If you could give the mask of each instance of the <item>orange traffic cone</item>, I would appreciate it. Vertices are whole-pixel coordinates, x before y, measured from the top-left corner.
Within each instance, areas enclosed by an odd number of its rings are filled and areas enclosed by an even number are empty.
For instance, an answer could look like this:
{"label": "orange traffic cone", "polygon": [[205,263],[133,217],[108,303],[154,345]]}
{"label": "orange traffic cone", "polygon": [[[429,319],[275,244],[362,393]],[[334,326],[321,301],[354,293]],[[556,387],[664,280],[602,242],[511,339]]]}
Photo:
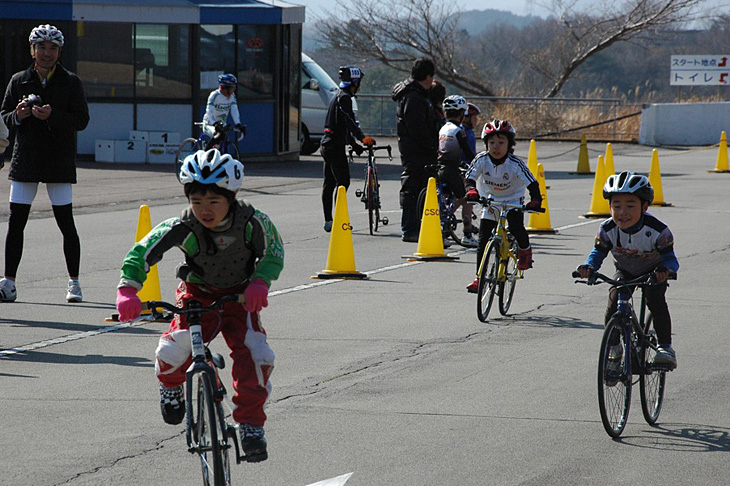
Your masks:
{"label": "orange traffic cone", "polygon": [[589,160],[588,150],[587,145],[587,139],[584,133],[581,137],[577,169],[574,174],[592,174],[590,167]]}
{"label": "orange traffic cone", "polygon": [[410,260],[455,260],[459,257],[450,256],[444,253],[443,238],[440,219],[438,198],[435,178],[431,177],[428,181],[427,189],[418,242],[417,251],[411,256],[402,256]]}
{"label": "orange traffic cone", "polygon": [[609,141],[607,144],[605,158],[605,168],[604,166],[606,180],[610,176],[615,174],[614,162],[613,158],[612,145]]}
{"label": "orange traffic cone", "polygon": [[336,199],[332,230],[327,258],[326,267],[320,274],[310,277],[314,279],[368,279],[367,275],[356,271],[352,234],[352,230],[347,203],[345,186],[339,186]]}
{"label": "orange traffic cone", "polygon": [[[161,301],[161,294],[159,276],[157,266],[153,265],[147,273],[147,277],[142,288],[137,294],[141,301]],[[142,240],[152,229],[149,207],[146,205],[140,205],[135,242]],[[143,310],[141,314],[151,314],[150,310]]]}
{"label": "orange traffic cone", "polygon": [[586,218],[601,218],[610,216],[610,207],[608,201],[603,198],[603,187],[607,178],[605,175],[605,168],[603,155],[599,155],[594,181],[593,190],[589,212],[582,216]]}
{"label": "orange traffic cone", "polygon": [[537,165],[537,177],[542,197],[542,205],[545,209],[545,213],[530,213],[527,227],[526,228],[529,233],[556,233],[559,231],[551,227],[547,195],[545,181],[544,169],[543,164],[539,163]]}
{"label": "orange traffic cone", "polygon": [[649,175],[649,182],[654,190],[654,199],[651,205],[654,206],[671,206],[673,205],[664,201],[661,178],[657,148],[652,150],[652,157]]}
{"label": "orange traffic cone", "polygon": [[717,158],[716,166],[714,170],[710,170],[709,172],[716,172],[725,173],[730,172],[730,169],[728,159],[728,150],[727,145],[726,132],[722,130],[721,137]]}

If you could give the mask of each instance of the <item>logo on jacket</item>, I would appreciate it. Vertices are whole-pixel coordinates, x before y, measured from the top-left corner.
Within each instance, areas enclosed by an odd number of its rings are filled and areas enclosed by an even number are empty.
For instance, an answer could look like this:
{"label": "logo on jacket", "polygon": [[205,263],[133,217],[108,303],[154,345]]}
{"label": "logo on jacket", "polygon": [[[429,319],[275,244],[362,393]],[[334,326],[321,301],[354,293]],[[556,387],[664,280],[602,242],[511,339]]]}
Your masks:
{"label": "logo on jacket", "polygon": [[236,237],[232,236],[218,236],[214,239],[216,244],[219,249],[224,250],[236,241]]}

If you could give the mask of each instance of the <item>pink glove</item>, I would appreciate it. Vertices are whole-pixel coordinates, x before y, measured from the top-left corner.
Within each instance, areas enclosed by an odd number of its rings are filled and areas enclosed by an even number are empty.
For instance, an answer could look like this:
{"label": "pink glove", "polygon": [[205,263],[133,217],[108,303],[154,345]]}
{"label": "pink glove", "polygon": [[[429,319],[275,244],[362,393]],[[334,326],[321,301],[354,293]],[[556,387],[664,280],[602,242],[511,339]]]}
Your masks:
{"label": "pink glove", "polygon": [[268,305],[267,297],[268,295],[268,285],[261,279],[253,279],[244,291],[245,302],[243,305],[244,309],[249,312],[257,312]]}
{"label": "pink glove", "polygon": [[137,294],[137,290],[132,287],[122,287],[118,289],[116,303],[116,307],[119,313],[119,321],[124,322],[130,321],[140,316],[142,308],[142,304]]}

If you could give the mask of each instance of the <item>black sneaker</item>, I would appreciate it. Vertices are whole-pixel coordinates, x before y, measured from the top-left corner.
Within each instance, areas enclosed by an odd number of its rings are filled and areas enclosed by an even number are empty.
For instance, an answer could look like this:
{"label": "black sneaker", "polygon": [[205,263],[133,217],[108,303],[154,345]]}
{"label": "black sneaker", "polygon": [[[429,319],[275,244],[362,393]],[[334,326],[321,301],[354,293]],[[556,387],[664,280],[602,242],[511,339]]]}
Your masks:
{"label": "black sneaker", "polygon": [[180,385],[176,387],[168,388],[161,383],[159,383],[160,399],[160,406],[163,419],[166,423],[173,425],[177,425],[181,423],[185,415],[184,385]]}
{"label": "black sneaker", "polygon": [[267,449],[267,443],[264,437],[264,431],[263,427],[258,427],[245,423],[241,423],[239,426],[239,430],[242,450],[245,456],[246,462],[260,462],[264,461],[268,458]]}

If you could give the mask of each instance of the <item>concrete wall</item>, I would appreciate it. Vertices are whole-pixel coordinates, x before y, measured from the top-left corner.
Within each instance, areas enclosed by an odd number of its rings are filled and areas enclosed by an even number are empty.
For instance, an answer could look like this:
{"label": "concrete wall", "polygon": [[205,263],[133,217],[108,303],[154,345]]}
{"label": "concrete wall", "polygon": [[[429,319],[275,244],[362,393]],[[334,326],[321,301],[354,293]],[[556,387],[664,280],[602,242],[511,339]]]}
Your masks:
{"label": "concrete wall", "polygon": [[657,104],[645,105],[642,111],[639,139],[640,144],[652,146],[668,145],[673,146],[695,146],[712,145],[719,142],[722,130],[730,134],[730,102],[712,103]]}

